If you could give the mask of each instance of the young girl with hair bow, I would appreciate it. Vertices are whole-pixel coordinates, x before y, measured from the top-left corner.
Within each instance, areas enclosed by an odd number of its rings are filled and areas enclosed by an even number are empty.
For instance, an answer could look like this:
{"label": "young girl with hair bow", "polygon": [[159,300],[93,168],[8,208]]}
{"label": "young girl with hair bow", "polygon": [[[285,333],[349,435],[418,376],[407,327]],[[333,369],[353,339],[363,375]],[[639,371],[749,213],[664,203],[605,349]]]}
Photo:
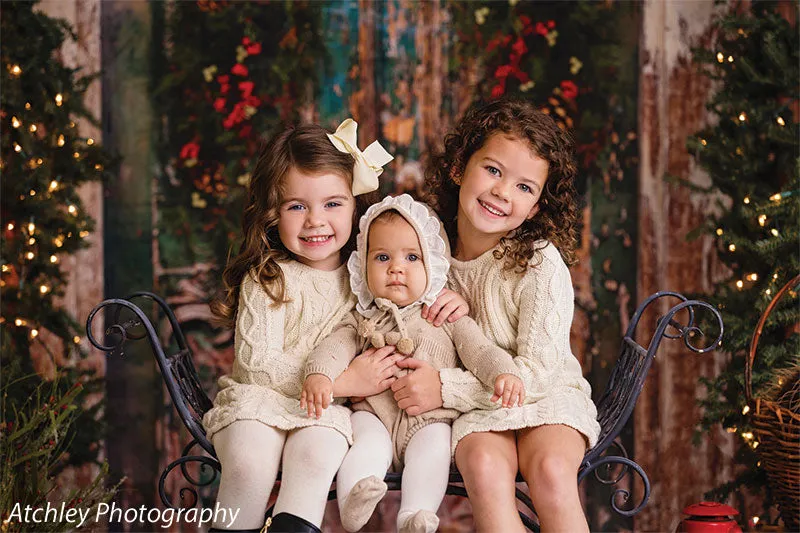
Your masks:
{"label": "young girl with hair bow", "polygon": [[[274,513],[267,525],[271,531],[318,532],[331,483],[352,441],[350,410],[339,404],[331,405],[321,417],[309,417],[300,404],[306,358],[313,349],[355,306],[342,256],[352,249],[352,229],[357,216],[356,196],[376,190],[380,172],[392,158],[376,141],[362,153],[357,147],[356,123],[348,118],[332,135],[319,126],[286,127],[263,146],[254,170],[243,218],[243,244],[223,273],[225,295],[211,305],[216,315],[235,329],[235,358],[231,374],[221,378],[213,408],[206,413],[202,421],[223,468],[217,500],[222,507],[241,509],[229,531],[261,531],[269,497],[282,461],[282,481]],[[364,352],[334,384],[334,397],[367,396],[384,391],[394,380],[398,356],[390,347]],[[454,297],[446,295],[445,308]],[[211,531],[222,531],[216,523]]]}

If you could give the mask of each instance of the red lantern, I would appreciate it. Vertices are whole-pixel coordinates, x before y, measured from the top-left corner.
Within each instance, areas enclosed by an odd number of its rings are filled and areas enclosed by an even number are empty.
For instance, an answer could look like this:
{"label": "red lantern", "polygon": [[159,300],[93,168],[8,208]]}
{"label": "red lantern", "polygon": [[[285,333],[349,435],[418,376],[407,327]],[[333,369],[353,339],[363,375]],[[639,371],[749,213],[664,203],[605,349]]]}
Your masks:
{"label": "red lantern", "polygon": [[687,516],[680,523],[676,533],[742,533],[741,529],[738,525],[734,517],[740,514],[738,511],[730,506],[715,502],[702,502],[690,505],[683,509],[682,513]]}

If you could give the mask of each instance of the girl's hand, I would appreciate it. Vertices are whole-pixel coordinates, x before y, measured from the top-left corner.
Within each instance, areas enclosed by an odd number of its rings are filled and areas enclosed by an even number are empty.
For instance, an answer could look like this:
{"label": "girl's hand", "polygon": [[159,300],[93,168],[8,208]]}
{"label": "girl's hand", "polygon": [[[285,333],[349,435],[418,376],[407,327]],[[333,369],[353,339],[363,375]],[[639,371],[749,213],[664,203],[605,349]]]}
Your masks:
{"label": "girl's hand", "polygon": [[442,386],[439,376],[439,372],[428,363],[410,357],[397,363],[397,367],[411,369],[413,371],[394,382],[392,388],[398,407],[404,410],[411,416],[416,416],[436,408],[442,407],[443,403],[441,391]]}
{"label": "girl's hand", "polygon": [[368,349],[358,356],[354,358],[346,370],[335,381],[333,391],[335,397],[364,397],[376,395],[386,390],[396,380],[395,375],[398,371],[397,362],[406,357],[399,353],[395,353],[395,346],[386,346],[380,349],[372,348]]}
{"label": "girl's hand", "polygon": [[422,317],[432,323],[437,327],[441,326],[446,320],[452,323],[469,313],[469,307],[466,301],[460,294],[448,289],[444,288],[439,294],[436,300],[431,306],[423,305],[422,310]]}
{"label": "girl's hand", "polygon": [[502,407],[507,408],[509,407],[522,406],[525,398],[525,391],[523,382],[520,378],[512,374],[505,373],[498,375],[495,381],[494,395],[490,398],[492,402],[496,402],[502,398]]}
{"label": "girl's hand", "polygon": [[301,395],[300,404],[301,408],[307,409],[309,417],[321,418],[323,412],[330,404],[333,398],[333,384],[328,376],[321,374],[311,374],[306,378]]}

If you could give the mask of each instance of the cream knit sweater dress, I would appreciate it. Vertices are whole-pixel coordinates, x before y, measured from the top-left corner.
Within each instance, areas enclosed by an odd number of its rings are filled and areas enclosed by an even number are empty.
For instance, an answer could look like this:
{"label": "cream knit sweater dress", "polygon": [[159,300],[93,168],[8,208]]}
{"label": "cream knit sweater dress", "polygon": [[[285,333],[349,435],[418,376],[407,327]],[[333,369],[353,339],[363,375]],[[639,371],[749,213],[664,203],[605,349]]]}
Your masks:
{"label": "cream knit sweater dress", "polygon": [[463,369],[440,369],[444,407],[456,409],[464,413],[453,423],[452,442],[453,453],[460,439],[473,432],[512,430],[549,424],[563,424],[574,428],[586,437],[590,447],[596,443],[600,430],[589,384],[583,377],[580,364],[571,351],[569,337],[574,307],[574,295],[569,270],[553,244],[548,243],[540,252],[542,262],[523,273],[503,270],[503,260],[494,259],[493,249],[470,261],[451,260],[449,279],[450,288],[463,296],[470,305],[470,313],[488,338],[504,349],[516,355],[514,359],[526,388],[525,404],[521,407],[498,409],[498,405],[490,402],[492,390],[484,385],[471,373]]}
{"label": "cream knit sweater dress", "polygon": [[252,276],[246,275],[241,288],[235,334],[235,356],[232,373],[219,379],[220,389],[215,399],[213,408],[204,415],[203,422],[208,438],[237,420],[257,420],[267,425],[286,431],[302,427],[317,425],[337,429],[352,445],[352,430],[350,422],[350,410],[343,406],[334,404],[327,408],[320,419],[310,418],[299,403],[307,356],[355,306],[356,300],[350,290],[347,267],[343,265],[334,271],[324,271],[312,268],[293,260],[278,262],[285,276],[287,297],[292,300],[288,303],[273,307],[271,299]]}

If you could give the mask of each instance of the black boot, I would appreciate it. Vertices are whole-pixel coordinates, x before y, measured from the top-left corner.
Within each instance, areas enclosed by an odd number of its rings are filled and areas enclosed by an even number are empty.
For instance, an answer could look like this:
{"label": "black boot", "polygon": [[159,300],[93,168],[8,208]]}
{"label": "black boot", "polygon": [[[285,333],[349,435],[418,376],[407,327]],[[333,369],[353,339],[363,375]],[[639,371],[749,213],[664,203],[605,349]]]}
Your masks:
{"label": "black boot", "polygon": [[264,529],[270,533],[321,533],[321,530],[313,524],[302,518],[289,513],[280,513],[268,519]]}

